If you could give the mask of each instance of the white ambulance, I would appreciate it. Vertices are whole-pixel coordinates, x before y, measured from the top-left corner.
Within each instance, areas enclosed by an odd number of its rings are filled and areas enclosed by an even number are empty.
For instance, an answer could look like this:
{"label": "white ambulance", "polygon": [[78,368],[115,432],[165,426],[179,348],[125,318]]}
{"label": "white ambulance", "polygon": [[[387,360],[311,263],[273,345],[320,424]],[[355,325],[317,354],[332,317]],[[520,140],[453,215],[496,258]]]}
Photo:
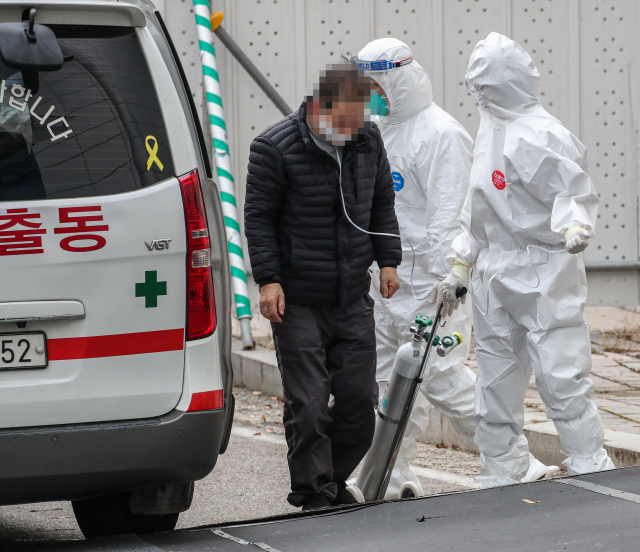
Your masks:
{"label": "white ambulance", "polygon": [[0,1],[0,388],[0,505],[71,499],[80,528],[86,536],[173,529],[180,512],[190,508],[194,481],[207,476],[226,447],[233,416],[230,319],[231,299],[224,220],[191,94],[161,17],[148,0],[4,0]]}

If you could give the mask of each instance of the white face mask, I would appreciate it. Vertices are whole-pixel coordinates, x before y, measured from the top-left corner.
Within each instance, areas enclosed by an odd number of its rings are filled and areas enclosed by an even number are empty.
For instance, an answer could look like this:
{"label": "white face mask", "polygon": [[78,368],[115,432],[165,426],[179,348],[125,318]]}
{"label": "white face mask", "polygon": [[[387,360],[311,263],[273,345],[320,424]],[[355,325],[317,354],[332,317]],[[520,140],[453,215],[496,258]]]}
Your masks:
{"label": "white face mask", "polygon": [[487,109],[489,109],[489,105],[486,100],[480,93],[476,92],[475,95],[478,103],[480,107]]}
{"label": "white face mask", "polygon": [[330,122],[322,118],[318,121],[320,136],[325,142],[337,147],[344,146],[354,139],[352,135],[342,134],[340,133],[332,127]]}

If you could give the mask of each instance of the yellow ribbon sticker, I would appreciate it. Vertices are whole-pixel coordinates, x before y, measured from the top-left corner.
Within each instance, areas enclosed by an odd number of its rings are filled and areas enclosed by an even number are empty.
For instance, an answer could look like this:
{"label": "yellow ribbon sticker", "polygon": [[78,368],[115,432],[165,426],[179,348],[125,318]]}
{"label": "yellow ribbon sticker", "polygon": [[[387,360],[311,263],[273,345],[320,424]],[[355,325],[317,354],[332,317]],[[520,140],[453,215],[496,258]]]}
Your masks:
{"label": "yellow ribbon sticker", "polygon": [[[147,136],[145,140],[146,148],[149,154],[149,158],[147,162],[147,170],[149,170],[154,162],[157,165],[160,171],[163,171],[164,167],[157,156],[158,148],[158,144],[157,139],[153,136]],[[152,147],[149,143],[151,139],[154,142]]]}

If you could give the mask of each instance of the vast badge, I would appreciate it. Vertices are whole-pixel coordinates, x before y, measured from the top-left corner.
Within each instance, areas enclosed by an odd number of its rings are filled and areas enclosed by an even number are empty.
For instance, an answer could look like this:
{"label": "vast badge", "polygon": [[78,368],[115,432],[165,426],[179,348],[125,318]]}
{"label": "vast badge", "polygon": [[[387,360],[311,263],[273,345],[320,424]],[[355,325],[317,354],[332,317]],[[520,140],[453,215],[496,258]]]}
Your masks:
{"label": "vast badge", "polygon": [[392,177],[394,186],[394,190],[397,192],[403,189],[404,185],[404,179],[400,172],[393,172],[391,173]]}
{"label": "vast badge", "polygon": [[492,180],[495,187],[499,190],[503,190],[506,186],[505,178],[504,174],[497,170],[493,172],[492,176]]}

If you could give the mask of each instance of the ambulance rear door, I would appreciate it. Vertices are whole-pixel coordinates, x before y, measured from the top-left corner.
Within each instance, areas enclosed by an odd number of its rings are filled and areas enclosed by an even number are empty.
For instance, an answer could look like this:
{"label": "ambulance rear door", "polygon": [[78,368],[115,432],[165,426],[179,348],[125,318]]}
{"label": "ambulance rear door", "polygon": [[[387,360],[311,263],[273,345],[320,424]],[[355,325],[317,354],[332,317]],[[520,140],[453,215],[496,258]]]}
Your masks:
{"label": "ambulance rear door", "polygon": [[186,246],[184,209],[179,177],[195,165],[184,117],[171,80],[147,29],[111,25],[102,27],[98,16],[88,25],[51,24],[65,58],[61,70],[30,74],[0,64],[0,255],[2,282],[0,289],[0,427],[22,427],[147,418],[167,413],[177,405],[183,389],[186,297]]}

